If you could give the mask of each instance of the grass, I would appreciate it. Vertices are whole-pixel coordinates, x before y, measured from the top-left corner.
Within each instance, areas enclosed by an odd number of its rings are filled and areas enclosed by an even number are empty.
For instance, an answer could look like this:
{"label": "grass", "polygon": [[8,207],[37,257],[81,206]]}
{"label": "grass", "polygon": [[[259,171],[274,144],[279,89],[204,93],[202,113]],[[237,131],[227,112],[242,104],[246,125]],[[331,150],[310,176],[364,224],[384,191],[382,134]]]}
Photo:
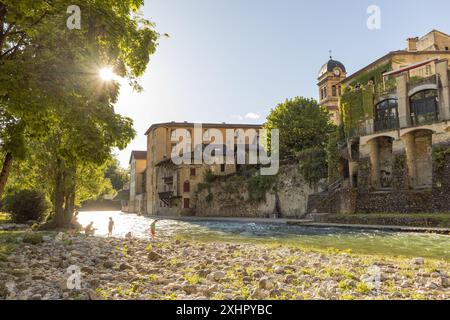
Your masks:
{"label": "grass", "polygon": [[10,255],[13,251],[19,247],[22,242],[21,242],[19,238],[24,238],[27,233],[23,232],[9,231],[0,231],[0,261],[5,261],[8,255]]}

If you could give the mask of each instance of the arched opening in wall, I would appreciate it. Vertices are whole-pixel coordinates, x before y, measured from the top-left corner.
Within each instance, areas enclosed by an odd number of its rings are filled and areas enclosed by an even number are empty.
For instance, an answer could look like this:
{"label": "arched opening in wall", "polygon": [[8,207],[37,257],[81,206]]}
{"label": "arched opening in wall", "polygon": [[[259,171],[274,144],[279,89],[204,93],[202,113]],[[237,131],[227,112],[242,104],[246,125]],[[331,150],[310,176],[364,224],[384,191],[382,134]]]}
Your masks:
{"label": "arched opening in wall", "polygon": [[398,99],[387,99],[380,102],[375,105],[374,127],[375,132],[379,132],[384,131],[396,129],[399,127],[398,108]]}
{"label": "arched opening in wall", "polygon": [[422,125],[432,123],[438,120],[439,114],[438,91],[433,89],[424,90],[413,94],[410,98],[411,124],[414,126]]}
{"label": "arched opening in wall", "polygon": [[432,141],[432,137],[433,131],[429,130],[416,130],[406,134],[404,137],[406,144],[406,150],[408,170],[408,175],[410,183],[410,186],[420,189],[432,187],[433,177]]}
{"label": "arched opening in wall", "polygon": [[371,173],[371,180],[372,188],[376,190],[391,189],[393,186],[393,144],[394,138],[386,136],[382,136],[373,139],[369,141],[370,149]]}

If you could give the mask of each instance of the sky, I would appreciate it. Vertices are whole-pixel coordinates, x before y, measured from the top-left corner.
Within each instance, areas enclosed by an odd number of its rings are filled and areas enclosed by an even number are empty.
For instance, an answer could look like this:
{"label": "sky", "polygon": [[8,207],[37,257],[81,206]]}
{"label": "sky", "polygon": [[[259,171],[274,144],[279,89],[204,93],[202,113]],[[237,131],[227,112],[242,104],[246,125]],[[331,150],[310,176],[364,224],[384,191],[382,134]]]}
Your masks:
{"label": "sky", "polygon": [[[285,99],[300,96],[318,98],[317,79],[319,68],[328,61],[331,49],[333,58],[343,62],[349,75],[390,51],[406,49],[406,38],[425,35],[434,28],[450,34],[450,0],[429,0],[425,1],[409,0],[343,0],[339,1],[321,0],[308,1],[300,0],[145,0],[144,17],[157,24],[155,28],[160,34],[168,33],[171,37],[162,39],[141,81],[144,91],[139,94],[127,86],[123,86],[116,107],[116,112],[133,119],[137,136],[124,151],[116,151],[122,166],[127,167],[131,150],[146,150],[146,131],[152,124],[171,121],[245,123],[263,123],[270,110]],[[370,5],[377,5],[381,11],[380,29],[372,30],[367,27],[368,14],[367,10]]]}

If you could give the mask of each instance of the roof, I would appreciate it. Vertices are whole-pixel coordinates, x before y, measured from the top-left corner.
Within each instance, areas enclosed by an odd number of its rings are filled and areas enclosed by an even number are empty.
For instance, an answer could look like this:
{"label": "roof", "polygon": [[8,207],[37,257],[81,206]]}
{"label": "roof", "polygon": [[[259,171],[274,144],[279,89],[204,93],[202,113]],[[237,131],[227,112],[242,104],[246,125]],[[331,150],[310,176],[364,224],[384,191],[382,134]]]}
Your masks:
{"label": "roof", "polygon": [[340,68],[343,72],[346,72],[346,69],[344,65],[340,62],[331,58],[330,59],[327,63],[322,66],[319,72],[319,76],[318,77],[320,78],[325,74],[328,72],[332,72],[336,67]]}
{"label": "roof", "polygon": [[139,160],[146,160],[147,158],[147,151],[132,151],[131,154],[129,163],[131,163],[132,158],[134,157],[134,159]]}
{"label": "roof", "polygon": [[341,81],[341,83],[347,83],[368,70],[375,66],[381,62],[398,54],[416,55],[443,54],[450,54],[450,51],[415,51],[400,50],[396,51],[392,51],[382,57],[378,59],[361,69],[357,71]]}
{"label": "roof", "polygon": [[164,127],[172,128],[185,127],[193,127],[197,124],[201,124],[203,128],[240,128],[244,129],[247,128],[260,129],[264,126],[261,124],[238,124],[216,123],[204,123],[182,122],[168,122],[166,123],[162,123],[154,124],[146,131],[145,135],[147,135],[153,130],[157,128]]}

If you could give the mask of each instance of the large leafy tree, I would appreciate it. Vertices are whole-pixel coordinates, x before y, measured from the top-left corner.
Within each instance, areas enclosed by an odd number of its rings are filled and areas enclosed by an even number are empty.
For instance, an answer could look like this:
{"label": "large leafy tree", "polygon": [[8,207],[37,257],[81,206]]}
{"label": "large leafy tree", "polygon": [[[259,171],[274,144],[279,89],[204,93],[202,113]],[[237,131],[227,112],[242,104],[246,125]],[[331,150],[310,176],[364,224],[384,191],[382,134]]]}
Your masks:
{"label": "large leafy tree", "polygon": [[[103,165],[110,156],[112,148],[123,149],[134,136],[131,119],[125,118],[115,113],[113,105],[117,99],[120,87],[117,81],[105,82],[98,77],[99,68],[110,65],[118,76],[128,79],[130,84],[139,89],[138,79],[146,69],[150,56],[156,49],[158,35],[153,29],[153,25],[139,15],[138,11],[144,0],[81,0],[76,3],[81,8],[81,30],[71,30],[66,27],[67,9],[73,2],[66,0],[38,1],[34,0],[0,0],[0,83],[9,82],[0,91],[0,108],[22,125],[24,137],[39,142],[44,154],[48,155],[49,175],[53,182],[54,225],[59,227],[69,224],[76,200],[77,182],[84,167]],[[4,151],[7,155],[10,150],[5,147]]]}
{"label": "large leafy tree", "polygon": [[330,116],[327,110],[319,106],[316,100],[300,97],[296,97],[279,104],[276,108],[272,109],[268,117],[265,126],[267,130],[275,129],[279,129],[280,139],[280,157],[283,159],[296,159],[300,161],[300,169],[306,181],[312,184],[316,183],[326,176],[327,172],[326,151],[326,147],[329,140],[329,134],[334,131],[334,126],[330,121]]}
{"label": "large leafy tree", "polygon": [[265,128],[269,130],[274,129],[279,129],[280,135],[280,156],[283,158],[291,157],[306,149],[325,146],[328,140],[328,134],[333,131],[333,126],[330,121],[329,113],[326,109],[319,106],[316,100],[301,97],[297,97],[292,99],[287,99],[285,102],[278,104],[276,108],[272,109],[266,121]]}

